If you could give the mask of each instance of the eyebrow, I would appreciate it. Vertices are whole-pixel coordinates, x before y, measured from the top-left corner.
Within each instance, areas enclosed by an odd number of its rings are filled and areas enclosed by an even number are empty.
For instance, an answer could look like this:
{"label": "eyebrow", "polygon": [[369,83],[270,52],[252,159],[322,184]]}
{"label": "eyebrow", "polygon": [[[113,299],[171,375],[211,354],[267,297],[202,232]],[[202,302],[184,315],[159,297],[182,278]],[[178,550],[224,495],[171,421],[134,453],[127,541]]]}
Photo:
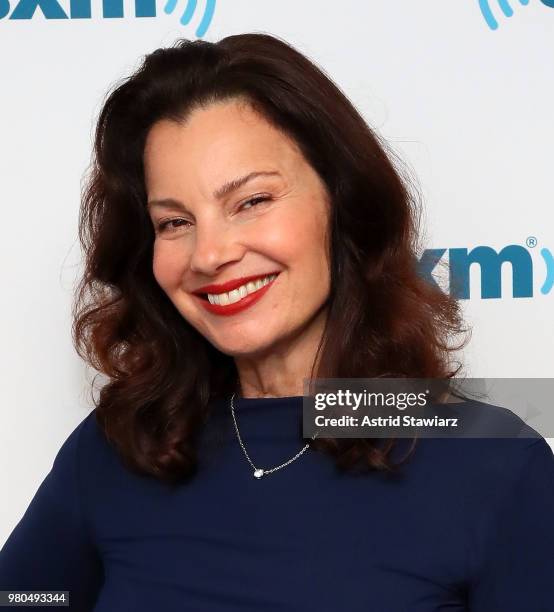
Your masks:
{"label": "eyebrow", "polygon": [[[219,200],[235,191],[248,182],[260,176],[280,176],[280,173],[276,171],[253,171],[243,176],[231,180],[227,182],[213,192],[213,197]],[[153,200],[148,201],[147,207],[178,208],[187,209],[180,201],[173,198],[163,198],[165,199]]]}

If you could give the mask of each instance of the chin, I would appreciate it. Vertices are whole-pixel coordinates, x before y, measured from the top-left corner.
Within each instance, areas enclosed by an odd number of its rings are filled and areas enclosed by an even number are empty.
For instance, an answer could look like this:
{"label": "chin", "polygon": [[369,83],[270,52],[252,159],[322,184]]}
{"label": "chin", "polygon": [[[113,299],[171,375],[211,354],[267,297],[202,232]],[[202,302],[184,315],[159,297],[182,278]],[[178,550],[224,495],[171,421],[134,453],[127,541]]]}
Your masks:
{"label": "chin", "polygon": [[232,357],[246,357],[260,355],[271,349],[275,342],[269,339],[265,341],[261,340],[259,336],[250,336],[250,333],[247,337],[237,338],[233,340],[229,339],[211,342],[220,352]]}

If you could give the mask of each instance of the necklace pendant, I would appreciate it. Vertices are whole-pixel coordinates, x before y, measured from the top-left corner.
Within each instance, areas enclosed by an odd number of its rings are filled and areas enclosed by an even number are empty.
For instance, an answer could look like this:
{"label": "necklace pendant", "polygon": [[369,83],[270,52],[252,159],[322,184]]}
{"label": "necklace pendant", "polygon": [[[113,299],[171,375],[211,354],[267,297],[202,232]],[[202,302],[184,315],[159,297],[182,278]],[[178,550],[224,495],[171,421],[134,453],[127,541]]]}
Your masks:
{"label": "necklace pendant", "polygon": [[259,468],[255,470],[253,474],[255,478],[259,479],[260,478],[264,475],[264,470],[260,468]]}

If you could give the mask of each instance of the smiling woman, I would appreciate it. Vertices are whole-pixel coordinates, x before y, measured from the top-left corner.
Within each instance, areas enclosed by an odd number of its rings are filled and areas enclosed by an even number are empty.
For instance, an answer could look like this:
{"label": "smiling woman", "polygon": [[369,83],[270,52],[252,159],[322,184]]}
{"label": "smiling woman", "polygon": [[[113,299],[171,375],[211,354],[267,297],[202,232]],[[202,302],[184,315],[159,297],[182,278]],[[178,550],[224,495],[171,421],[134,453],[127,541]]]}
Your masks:
{"label": "smiling woman", "polygon": [[[294,337],[313,355],[323,331],[330,285],[328,232],[329,197],[324,183],[291,139],[273,126],[245,100],[230,99],[192,110],[184,123],[161,119],[149,130],[144,151],[145,184],[153,226],[157,228],[153,250],[153,270],[156,281],[187,322],[222,353],[233,356],[239,370],[248,369],[249,355],[270,351],[274,355],[266,367],[261,359],[256,359],[256,379],[263,383],[257,387],[250,376],[242,379],[243,394],[302,395],[302,376],[308,376],[308,371],[297,371],[297,361],[291,369],[288,358],[277,364],[275,360],[279,347]],[[288,389],[278,388],[277,373],[287,375],[294,384]],[[173,217],[166,208],[152,203],[173,201]]]}
{"label": "smiling woman", "polygon": [[449,379],[462,369],[453,363],[454,340],[464,331],[458,302],[417,274],[419,211],[416,193],[400,163],[326,74],[289,44],[266,34],[230,35],[217,43],[183,40],[147,55],[139,69],[109,94],[98,119],[93,164],[83,195],[79,229],[86,263],[74,306],[74,341],[80,355],[107,378],[93,411],[66,440],[44,482],[0,553],[0,590],[69,590],[72,611],[295,610],[409,612],[548,610],[553,599],[554,551],[554,458],[544,439],[434,439],[410,440],[354,438],[302,438],[304,379],[388,377]]}

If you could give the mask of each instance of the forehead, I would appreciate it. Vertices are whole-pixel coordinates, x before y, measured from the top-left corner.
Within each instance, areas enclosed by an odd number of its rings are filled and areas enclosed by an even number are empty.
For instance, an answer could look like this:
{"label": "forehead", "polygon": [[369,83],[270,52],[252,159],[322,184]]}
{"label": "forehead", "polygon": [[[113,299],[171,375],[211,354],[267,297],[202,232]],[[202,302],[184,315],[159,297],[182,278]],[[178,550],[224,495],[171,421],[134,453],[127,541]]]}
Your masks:
{"label": "forehead", "polygon": [[299,164],[305,163],[297,145],[289,136],[274,126],[244,101],[232,100],[194,109],[183,124],[164,119],[154,124],[147,135],[144,152],[144,166],[147,181],[154,181],[158,175],[194,175],[196,179],[220,181],[249,170],[254,166],[272,166],[285,174],[294,174],[299,168]]}

